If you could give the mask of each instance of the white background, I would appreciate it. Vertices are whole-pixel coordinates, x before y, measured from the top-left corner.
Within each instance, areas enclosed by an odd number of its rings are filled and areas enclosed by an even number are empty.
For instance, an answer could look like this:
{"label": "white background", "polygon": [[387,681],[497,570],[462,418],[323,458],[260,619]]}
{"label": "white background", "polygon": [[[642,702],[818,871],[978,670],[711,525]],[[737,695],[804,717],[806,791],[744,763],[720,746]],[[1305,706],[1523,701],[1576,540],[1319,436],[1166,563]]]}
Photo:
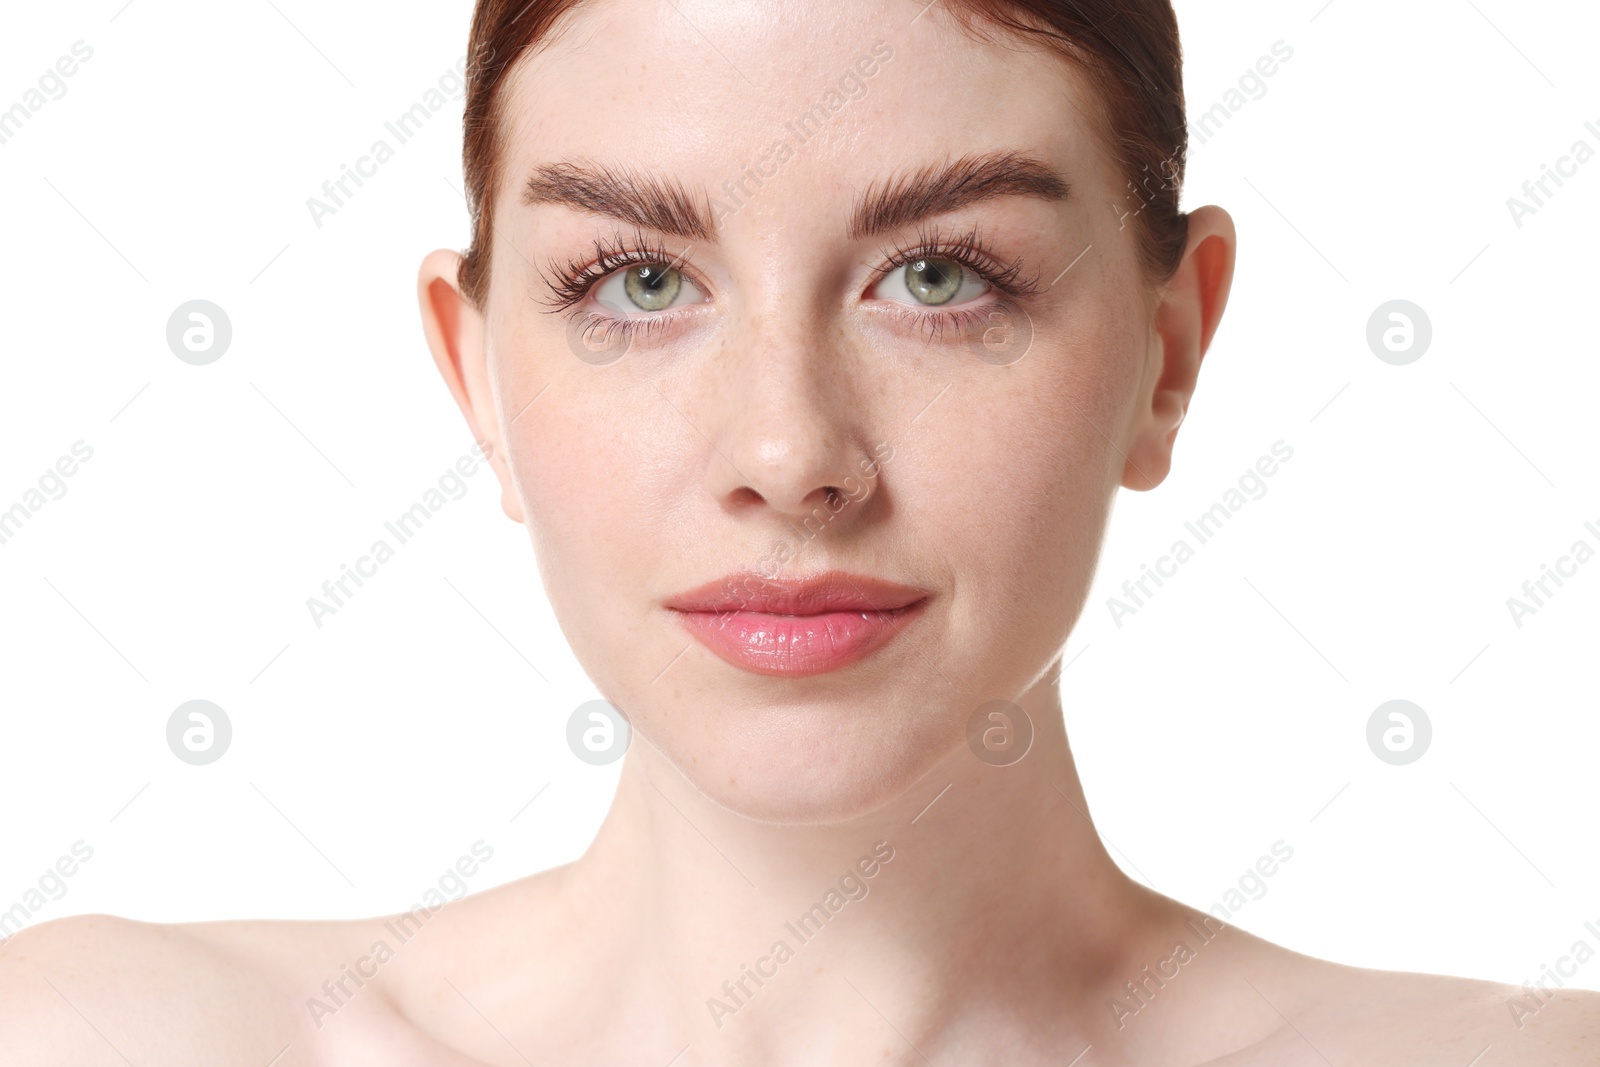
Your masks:
{"label": "white background", "polygon": [[[10,907],[80,838],[95,854],[33,921],[92,911],[153,920],[350,917],[408,908],[478,838],[495,848],[474,890],[577,857],[604,815],[618,770],[579,764],[562,740],[567,714],[595,693],[556,629],[523,530],[504,519],[485,470],[319,631],[304,605],[471,445],[425,350],[414,300],[415,268],[427,249],[466,244],[456,99],[318,229],[305,206],[465,54],[467,0],[407,6],[274,0],[103,0],[15,6],[0,42],[0,109],[12,105],[79,39],[95,54],[0,152],[5,228],[0,510],[14,504],[79,439],[94,455],[0,552],[0,910]],[[1295,852],[1236,922],[1299,951],[1363,965],[1525,981],[1600,921],[1600,862],[1595,851],[1597,560],[1518,629],[1505,602],[1600,520],[1593,434],[1600,384],[1593,318],[1600,159],[1586,166],[1519,229],[1505,202],[1581,138],[1600,150],[1594,6],[1493,0],[1180,2],[1192,117],[1214,104],[1280,39],[1294,54],[1192,159],[1185,206],[1221,202],[1238,220],[1242,254],[1233,297],[1164,487],[1119,499],[1094,594],[1067,652],[1066,717],[1094,815],[1122,864],[1164,892],[1208,908],[1279,838]],[[1267,488],[1121,628],[1105,603],[1281,439],[1295,450]],[[233,747],[218,764],[191,768],[166,749],[167,716],[195,697],[216,701],[233,720]],[[1432,718],[1433,746],[1415,765],[1390,767],[1367,750],[1367,716],[1391,698],[1415,700]],[[164,340],[171,311],[197,297],[223,306],[235,333],[226,357],[204,368],[178,362]],[[1378,361],[1364,339],[1373,309],[1396,297],[1417,302],[1433,320],[1432,349],[1404,368]],[[1600,989],[1600,961],[1575,982]]]}

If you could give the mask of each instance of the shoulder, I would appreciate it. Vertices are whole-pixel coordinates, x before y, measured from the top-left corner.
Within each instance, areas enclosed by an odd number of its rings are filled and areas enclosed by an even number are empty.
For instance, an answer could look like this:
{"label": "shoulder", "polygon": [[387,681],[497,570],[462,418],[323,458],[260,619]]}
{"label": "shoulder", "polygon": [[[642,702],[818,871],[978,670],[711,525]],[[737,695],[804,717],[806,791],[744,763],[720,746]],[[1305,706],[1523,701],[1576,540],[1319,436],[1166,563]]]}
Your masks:
{"label": "shoulder", "polygon": [[1338,1067],[1414,1067],[1422,1063],[1482,1067],[1537,1063],[1542,1067],[1589,1067],[1600,1062],[1600,993],[1569,989],[1535,989],[1443,975],[1356,967],[1308,956],[1230,926],[1195,955],[1211,962],[1195,964],[1199,982],[1162,973],[1166,984],[1148,978],[1122,1013],[1140,1019],[1164,1011],[1175,1027],[1165,1036],[1176,1045],[1161,1046],[1163,1053],[1190,1047],[1200,1031],[1228,1053],[1205,1061],[1208,1067],[1277,1067],[1302,1063]]}
{"label": "shoulder", "polygon": [[1427,1051],[1448,1042],[1471,1057],[1482,1056],[1480,1064],[1538,1063],[1547,1067],[1587,1067],[1600,1061],[1600,993],[1569,989],[1533,989],[1484,981],[1414,973],[1366,972],[1373,976],[1363,983],[1383,1004],[1380,1016],[1390,1032],[1402,1037],[1390,1059],[1397,1064],[1414,1062]]}
{"label": "shoulder", "polygon": [[337,957],[346,944],[358,943],[345,923],[250,922],[153,924],[99,914],[59,919],[26,929],[0,943],[0,1062],[12,1067],[62,1067],[105,1063],[250,1062],[295,1067],[325,1062],[313,1055],[306,1038],[313,1029],[304,1002],[319,991],[311,975]]}
{"label": "shoulder", "polygon": [[1278,987],[1286,1003],[1279,1004],[1284,1025],[1274,1037],[1280,1048],[1296,1045],[1336,1063],[1402,1067],[1436,1060],[1491,1067],[1503,1064],[1539,1063],[1544,1067],[1587,1067],[1600,1061],[1600,993],[1566,989],[1531,989],[1492,982],[1421,973],[1372,970],[1315,961]]}
{"label": "shoulder", "polygon": [[[450,1047],[439,1018],[450,975],[525,959],[507,939],[541,912],[554,871],[453,901],[430,901],[398,914],[343,921],[239,921],[155,924],[96,914],[59,919],[22,930],[0,944],[0,1063],[7,1067],[116,1067],[221,1062],[293,1067],[321,1067],[380,1061],[392,1067],[482,1067]],[[540,945],[558,944],[557,918],[536,921]]]}
{"label": "shoulder", "polygon": [[107,1056],[159,1062],[158,1029],[191,1033],[203,1048],[208,1030],[218,1023],[215,996],[196,994],[218,980],[235,987],[246,984],[229,963],[177,927],[130,921],[101,914],[55,920],[25,929],[0,944],[0,1061],[27,1067],[102,1062]]}

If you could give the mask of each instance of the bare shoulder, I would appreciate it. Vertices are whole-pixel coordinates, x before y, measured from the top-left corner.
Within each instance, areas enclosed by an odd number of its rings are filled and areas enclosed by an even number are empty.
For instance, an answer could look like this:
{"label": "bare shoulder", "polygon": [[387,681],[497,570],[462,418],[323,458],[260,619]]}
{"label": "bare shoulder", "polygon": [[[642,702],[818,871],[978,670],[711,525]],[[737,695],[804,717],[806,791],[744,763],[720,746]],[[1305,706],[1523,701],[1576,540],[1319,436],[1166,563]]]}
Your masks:
{"label": "bare shoulder", "polygon": [[[1500,987],[1494,999],[1507,1016],[1509,1025],[1520,1035],[1527,1035],[1527,1049],[1544,1062],[1558,1066],[1600,1063],[1600,992],[1576,990],[1541,991],[1536,995],[1517,987]],[[1518,1041],[1508,1035],[1508,1046]]]}
{"label": "bare shoulder", "polygon": [[[278,1067],[329,1067],[380,1061],[392,1067],[482,1067],[450,1046],[448,1028],[435,1025],[452,988],[447,979],[494,964],[513,970],[517,951],[508,936],[547,909],[539,907],[554,872],[548,873],[458,899],[427,899],[403,913],[343,921],[238,921],[156,924],[100,915],[70,917],[30,927],[0,943],[0,1064],[10,1067],[115,1067],[222,1062]],[[541,944],[556,938],[552,918],[537,920]]]}
{"label": "bare shoulder", "polygon": [[1403,1067],[1430,1064],[1482,1067],[1539,1063],[1543,1067],[1585,1067],[1600,1062],[1600,993],[1567,989],[1534,989],[1442,975],[1357,968],[1306,957],[1273,945],[1274,951],[1256,958],[1265,966],[1252,984],[1251,995],[1282,1021],[1263,1042],[1217,1064],[1322,1063]]}
{"label": "bare shoulder", "polygon": [[263,1063],[281,1048],[266,1048],[286,1032],[282,1017],[270,1010],[255,1013],[228,1010],[234,1005],[266,1008],[278,993],[271,970],[210,945],[178,926],[144,923],[100,914],[55,920],[19,932],[0,946],[0,1061],[21,1065],[90,1064],[130,1061],[159,1063],[173,1051],[162,1046],[175,1033],[183,1033],[193,1056],[207,1060],[229,1058],[246,1044],[267,1050]]}
{"label": "bare shoulder", "polygon": [[381,990],[373,990],[360,1002],[340,998],[347,1019],[336,1040],[320,1040],[315,1015],[307,1010],[307,1001],[323,995],[321,973],[340,978],[376,920],[351,922],[289,922],[279,921],[154,924],[102,915],[63,918],[21,931],[0,945],[0,1062],[10,1067],[49,1067],[210,1062],[247,1062],[278,1067],[314,1067],[346,1061],[346,1045],[393,1036],[389,1006]]}
{"label": "bare shoulder", "polygon": [[1492,982],[1428,974],[1354,970],[1344,1002],[1348,1006],[1366,1000],[1375,1007],[1373,1026],[1365,1029],[1363,1041],[1371,1056],[1366,1062],[1405,1064],[1424,1062],[1444,1049],[1467,1053],[1466,1063],[1477,1057],[1476,1067],[1536,1063],[1549,1067],[1587,1067],[1600,1061],[1600,993],[1567,989],[1529,989]]}

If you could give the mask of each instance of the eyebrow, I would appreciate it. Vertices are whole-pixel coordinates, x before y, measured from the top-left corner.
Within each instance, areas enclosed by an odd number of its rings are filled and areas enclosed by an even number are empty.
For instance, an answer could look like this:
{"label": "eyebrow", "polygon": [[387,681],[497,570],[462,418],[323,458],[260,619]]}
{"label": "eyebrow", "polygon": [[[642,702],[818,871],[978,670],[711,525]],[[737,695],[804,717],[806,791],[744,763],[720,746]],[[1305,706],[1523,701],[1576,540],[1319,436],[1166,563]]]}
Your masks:
{"label": "eyebrow", "polygon": [[1024,196],[1052,202],[1068,200],[1071,186],[1053,167],[1034,157],[1014,152],[1003,152],[968,156],[943,164],[931,164],[883,185],[870,187],[868,193],[859,199],[852,214],[849,236],[854,240],[892,230],[981,201],[1010,196]]}
{"label": "eyebrow", "polygon": [[[892,230],[975,203],[1008,196],[1022,196],[1054,202],[1068,200],[1072,186],[1056,170],[1038,158],[1012,151],[968,155],[940,164],[932,164],[872,186],[853,205],[848,233],[852,241]],[[718,232],[708,197],[697,199],[682,183],[586,161],[565,161],[538,166],[524,187],[524,204],[560,204],[671,235],[715,244]]]}
{"label": "eyebrow", "polygon": [[703,206],[677,181],[639,175],[627,170],[581,161],[566,161],[538,166],[524,187],[523,204],[559,204],[620,220],[669,235],[715,243],[717,234],[708,199]]}

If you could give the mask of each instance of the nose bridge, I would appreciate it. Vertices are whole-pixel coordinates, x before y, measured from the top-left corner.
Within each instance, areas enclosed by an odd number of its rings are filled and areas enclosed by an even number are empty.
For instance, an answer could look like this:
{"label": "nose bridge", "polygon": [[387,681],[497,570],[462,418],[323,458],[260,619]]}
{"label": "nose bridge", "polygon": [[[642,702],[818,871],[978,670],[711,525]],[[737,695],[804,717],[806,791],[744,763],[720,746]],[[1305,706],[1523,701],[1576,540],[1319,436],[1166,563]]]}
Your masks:
{"label": "nose bridge", "polygon": [[843,506],[862,502],[871,490],[861,474],[865,451],[859,438],[861,419],[849,376],[849,364],[825,313],[780,290],[734,314],[720,359],[712,369],[722,383],[718,391],[724,413],[716,446],[725,462],[713,465],[709,487],[720,500],[747,491],[792,519],[803,519],[820,508],[838,516]]}

